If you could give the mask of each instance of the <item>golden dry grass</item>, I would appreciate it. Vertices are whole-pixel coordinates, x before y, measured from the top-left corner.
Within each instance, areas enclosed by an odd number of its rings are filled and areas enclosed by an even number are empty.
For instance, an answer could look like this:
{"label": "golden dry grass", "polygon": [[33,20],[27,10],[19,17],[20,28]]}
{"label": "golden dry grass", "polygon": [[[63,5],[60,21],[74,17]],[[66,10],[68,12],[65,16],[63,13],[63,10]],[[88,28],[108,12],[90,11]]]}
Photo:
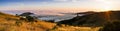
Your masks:
{"label": "golden dry grass", "polygon": [[97,31],[101,28],[103,27],[81,27],[69,26],[64,26],[64,25],[61,27],[59,27],[53,30],[50,31]]}

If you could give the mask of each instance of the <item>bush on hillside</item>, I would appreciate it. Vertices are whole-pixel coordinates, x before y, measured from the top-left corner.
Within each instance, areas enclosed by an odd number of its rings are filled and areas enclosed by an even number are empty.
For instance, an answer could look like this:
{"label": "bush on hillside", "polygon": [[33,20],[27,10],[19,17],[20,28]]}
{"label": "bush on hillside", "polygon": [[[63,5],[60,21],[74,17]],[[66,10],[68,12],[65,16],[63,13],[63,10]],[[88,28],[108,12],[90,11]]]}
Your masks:
{"label": "bush on hillside", "polygon": [[25,17],[21,17],[20,20],[24,20],[30,22],[34,22],[32,21],[38,22],[35,20],[37,19],[31,16],[27,16]]}
{"label": "bush on hillside", "polygon": [[120,31],[120,27],[118,26],[120,26],[120,22],[118,21],[110,23],[107,24],[101,29],[98,31]]}
{"label": "bush on hillside", "polygon": [[31,16],[26,16],[26,20],[27,18],[28,22],[32,22],[35,21],[35,18]]}

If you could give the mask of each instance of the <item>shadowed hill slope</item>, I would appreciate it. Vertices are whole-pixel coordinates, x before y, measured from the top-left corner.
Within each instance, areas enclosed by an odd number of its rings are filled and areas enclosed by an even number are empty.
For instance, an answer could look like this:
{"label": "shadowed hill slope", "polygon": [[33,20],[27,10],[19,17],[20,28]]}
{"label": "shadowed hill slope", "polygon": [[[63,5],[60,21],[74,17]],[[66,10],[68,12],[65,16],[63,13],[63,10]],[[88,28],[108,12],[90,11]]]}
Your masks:
{"label": "shadowed hill slope", "polygon": [[73,25],[77,26],[81,25],[80,26],[82,25],[83,26],[102,26],[107,23],[109,22],[118,21],[120,20],[120,16],[119,18],[120,14],[120,11],[109,11],[107,12],[98,12],[90,14],[87,14],[83,16],[77,16],[72,19],[68,20],[66,20],[58,22],[58,23],[63,24]]}

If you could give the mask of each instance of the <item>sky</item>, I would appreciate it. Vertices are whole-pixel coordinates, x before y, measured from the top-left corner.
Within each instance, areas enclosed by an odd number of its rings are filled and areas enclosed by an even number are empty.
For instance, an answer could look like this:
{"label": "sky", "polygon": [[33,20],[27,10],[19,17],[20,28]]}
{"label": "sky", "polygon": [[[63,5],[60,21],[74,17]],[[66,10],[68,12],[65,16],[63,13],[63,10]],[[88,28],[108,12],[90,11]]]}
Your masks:
{"label": "sky", "polygon": [[120,10],[119,6],[120,8],[119,4],[120,6],[120,1],[119,3],[120,0],[0,0],[0,10],[46,10],[59,11],[65,12],[66,11],[72,11],[76,12],[85,11],[99,11],[112,10]]}

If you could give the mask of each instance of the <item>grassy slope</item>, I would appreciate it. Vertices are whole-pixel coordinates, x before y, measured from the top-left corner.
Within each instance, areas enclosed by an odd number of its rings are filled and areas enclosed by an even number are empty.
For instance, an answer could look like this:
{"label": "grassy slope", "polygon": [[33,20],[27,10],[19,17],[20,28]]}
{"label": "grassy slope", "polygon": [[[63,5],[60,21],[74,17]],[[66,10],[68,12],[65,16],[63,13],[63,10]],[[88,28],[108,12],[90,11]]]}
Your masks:
{"label": "grassy slope", "polygon": [[[63,27],[59,27],[54,29],[52,29],[55,25],[55,23],[51,23],[38,20],[38,22],[30,23],[32,22],[26,22],[22,20],[19,20],[19,17],[14,16],[12,15],[1,13],[0,14],[0,31],[47,31],[45,30],[54,31],[94,31],[95,30],[96,31],[100,28],[98,27],[93,28],[89,27],[80,27],[68,26],[64,26],[63,24]],[[20,22],[18,24],[15,22]]]}

